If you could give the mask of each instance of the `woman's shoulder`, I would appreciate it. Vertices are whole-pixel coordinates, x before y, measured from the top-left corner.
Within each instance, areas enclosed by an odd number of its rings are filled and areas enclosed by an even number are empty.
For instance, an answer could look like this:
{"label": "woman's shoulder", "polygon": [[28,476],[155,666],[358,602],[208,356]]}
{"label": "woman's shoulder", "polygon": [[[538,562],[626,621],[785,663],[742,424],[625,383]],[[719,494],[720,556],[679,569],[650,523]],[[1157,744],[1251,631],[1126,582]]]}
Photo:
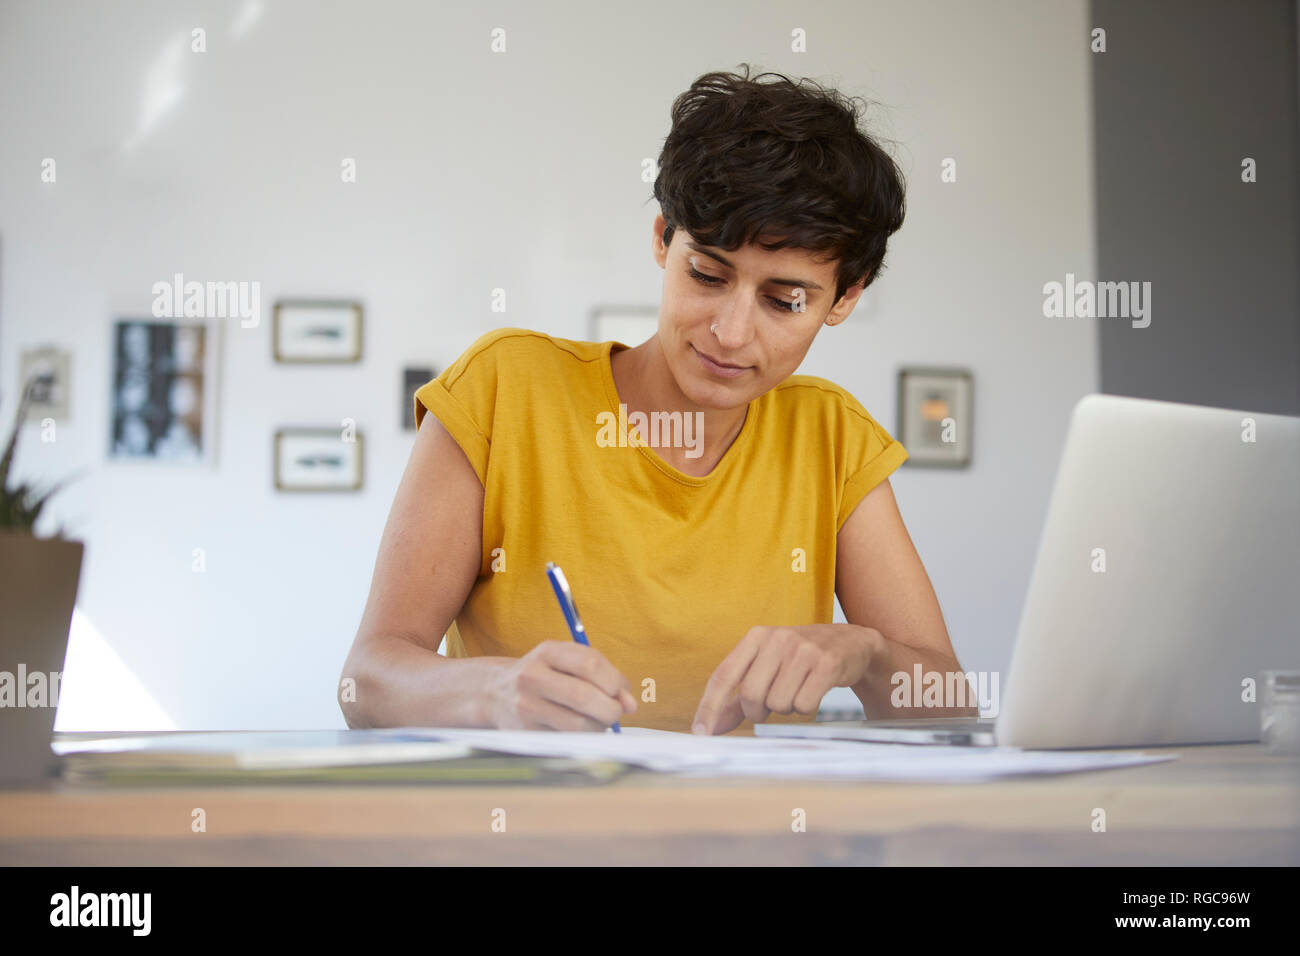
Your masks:
{"label": "woman's shoulder", "polygon": [[490,352],[495,355],[517,357],[558,356],[567,355],[583,360],[590,360],[601,355],[602,343],[571,340],[557,337],[535,330],[513,327],[503,327],[484,333],[470,345],[464,354],[471,357]]}
{"label": "woman's shoulder", "polygon": [[883,468],[878,463],[898,465],[907,457],[905,449],[847,389],[829,380],[815,376],[793,375],[767,393],[771,401],[767,418],[769,426],[780,434],[783,447],[798,460],[819,461],[817,451],[830,446],[837,474],[852,475],[867,467]]}
{"label": "woman's shoulder", "polygon": [[783,417],[802,420],[810,418],[824,420],[839,420],[850,424],[856,419],[860,423],[879,424],[876,420],[853,394],[843,387],[827,379],[809,375],[791,375],[769,392],[773,412]]}
{"label": "woman's shoulder", "polygon": [[508,373],[516,369],[535,373],[547,362],[563,362],[567,360],[592,361],[601,355],[601,344],[563,339],[535,330],[512,327],[504,327],[489,331],[479,336],[459,357],[453,366],[459,376],[474,367],[490,366],[494,371]]}

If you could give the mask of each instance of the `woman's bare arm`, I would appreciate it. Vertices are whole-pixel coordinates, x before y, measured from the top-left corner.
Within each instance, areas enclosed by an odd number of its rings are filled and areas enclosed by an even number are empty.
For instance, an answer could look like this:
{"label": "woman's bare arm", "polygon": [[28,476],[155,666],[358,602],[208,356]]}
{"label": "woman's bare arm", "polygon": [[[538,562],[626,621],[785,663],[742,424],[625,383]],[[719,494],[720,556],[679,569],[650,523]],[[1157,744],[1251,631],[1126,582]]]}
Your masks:
{"label": "woman's bare arm", "polygon": [[436,650],[473,588],[481,565],[483,486],[463,451],[433,414],[425,414],[385,527],[362,620],[340,678],[355,680],[355,702],[340,694],[340,704],[349,727],[417,726],[547,728],[565,730],[600,730],[636,708],[627,681],[598,651],[572,642],[542,641],[522,658],[497,657],[445,658]]}
{"label": "woman's bare arm", "polygon": [[341,676],[354,679],[356,701],[340,703],[349,727],[398,726],[492,726],[485,685],[509,658],[475,658],[453,661],[436,653],[441,640],[471,591],[480,567],[483,487],[465,454],[433,414],[425,414],[382,536],[363,618]]}
{"label": "woman's bare arm", "polygon": [[[852,687],[869,718],[920,717],[977,717],[974,688],[961,672],[935,591],[902,519],[890,481],[887,477],[858,504],[837,535],[836,591],[848,623],[878,629],[884,640],[862,680]],[[918,663],[924,673],[939,672],[945,690],[951,680],[961,699],[945,700],[942,708],[893,707],[894,674],[912,675]]]}

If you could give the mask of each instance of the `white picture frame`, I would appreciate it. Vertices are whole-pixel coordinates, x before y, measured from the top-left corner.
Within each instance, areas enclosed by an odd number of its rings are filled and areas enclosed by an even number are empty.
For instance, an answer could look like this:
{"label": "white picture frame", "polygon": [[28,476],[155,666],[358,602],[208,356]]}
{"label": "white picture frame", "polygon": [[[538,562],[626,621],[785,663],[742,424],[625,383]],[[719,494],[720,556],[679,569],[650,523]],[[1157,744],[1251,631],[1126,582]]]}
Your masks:
{"label": "white picture frame", "polygon": [[358,302],[301,300],[284,300],[274,304],[272,330],[273,358],[279,364],[342,364],[359,362],[362,356],[362,336],[363,308]]}
{"label": "white picture frame", "polygon": [[960,468],[969,467],[973,458],[973,374],[970,369],[910,367],[898,370],[898,427],[894,436],[908,452],[907,466],[919,467]]}
{"label": "white picture frame", "polygon": [[25,386],[31,386],[31,395],[26,418],[26,422],[40,422],[48,418],[57,421],[65,421],[71,418],[71,394],[72,390],[71,351],[55,346],[45,346],[21,351],[19,381]]}
{"label": "white picture frame", "polygon": [[364,439],[360,430],[351,432],[348,440],[343,429],[324,427],[283,427],[276,431],[274,439],[273,464],[274,488],[280,492],[352,492],[362,490],[364,474]]}

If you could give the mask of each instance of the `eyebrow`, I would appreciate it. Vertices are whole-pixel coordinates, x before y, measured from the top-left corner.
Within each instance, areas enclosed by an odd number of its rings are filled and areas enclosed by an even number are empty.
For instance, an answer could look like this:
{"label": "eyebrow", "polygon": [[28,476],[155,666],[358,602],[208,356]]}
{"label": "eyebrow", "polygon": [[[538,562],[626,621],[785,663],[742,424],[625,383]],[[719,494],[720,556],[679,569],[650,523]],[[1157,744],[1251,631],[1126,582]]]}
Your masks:
{"label": "eyebrow", "polygon": [[[772,277],[765,281],[781,285],[799,287],[820,291],[824,291],[822,286],[814,282],[791,278],[784,278]],[[730,268],[735,269],[734,264],[722,256],[692,241],[687,241],[687,246],[717,261]]]}

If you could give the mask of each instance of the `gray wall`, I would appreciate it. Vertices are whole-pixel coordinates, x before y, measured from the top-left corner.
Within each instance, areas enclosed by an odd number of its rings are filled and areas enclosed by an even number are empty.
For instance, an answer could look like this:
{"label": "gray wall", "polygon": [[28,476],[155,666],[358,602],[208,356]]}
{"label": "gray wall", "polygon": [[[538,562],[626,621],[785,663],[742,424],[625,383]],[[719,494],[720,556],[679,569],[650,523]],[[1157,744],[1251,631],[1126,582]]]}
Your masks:
{"label": "gray wall", "polygon": [[[1091,56],[1095,95],[1098,280],[1139,280],[1152,282],[1151,325],[1141,329],[1119,319],[1099,319],[1102,392],[1271,413],[1300,415],[1300,220],[1298,131],[1297,16],[1295,0],[1253,0],[1237,3],[1177,0],[1092,0],[1091,23],[1107,30],[1107,52]],[[1242,157],[1257,160],[1257,183],[1241,182]]]}

